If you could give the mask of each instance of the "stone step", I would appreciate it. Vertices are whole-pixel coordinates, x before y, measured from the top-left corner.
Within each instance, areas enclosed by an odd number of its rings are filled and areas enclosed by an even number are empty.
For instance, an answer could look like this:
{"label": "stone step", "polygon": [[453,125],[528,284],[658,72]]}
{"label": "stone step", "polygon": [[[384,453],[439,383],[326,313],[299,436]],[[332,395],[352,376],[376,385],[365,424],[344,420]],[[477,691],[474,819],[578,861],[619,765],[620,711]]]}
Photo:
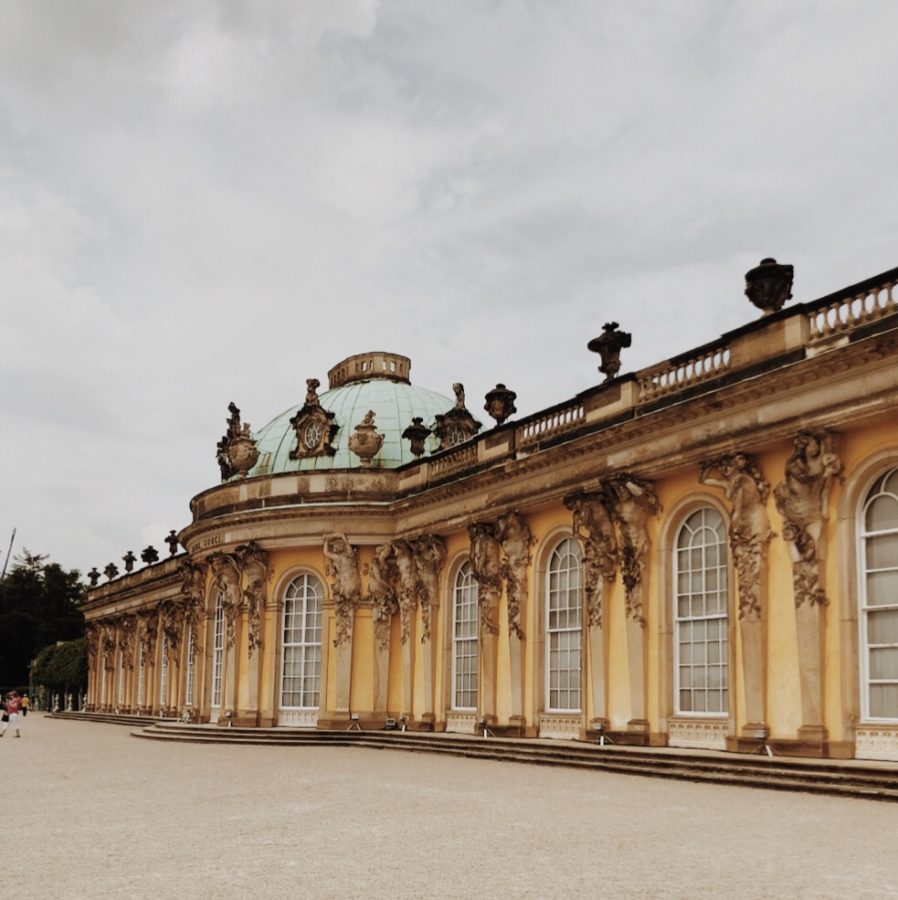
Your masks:
{"label": "stone step", "polygon": [[601,748],[594,744],[474,738],[415,733],[334,732],[177,725],[173,723],[157,723],[132,734],[140,738],[208,743],[246,744],[276,746],[351,746],[375,749],[392,749],[512,762],[557,766],[733,785],[749,786],[898,801],[898,767],[853,766],[849,764],[776,758],[748,758],[743,754],[713,755],[612,747]]}

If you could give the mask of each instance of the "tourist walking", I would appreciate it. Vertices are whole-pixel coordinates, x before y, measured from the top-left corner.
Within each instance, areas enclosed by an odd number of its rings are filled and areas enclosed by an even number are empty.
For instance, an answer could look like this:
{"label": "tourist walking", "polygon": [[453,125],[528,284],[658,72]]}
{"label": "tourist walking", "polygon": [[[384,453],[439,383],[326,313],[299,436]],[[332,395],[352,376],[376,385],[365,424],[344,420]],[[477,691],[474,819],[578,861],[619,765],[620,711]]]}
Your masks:
{"label": "tourist walking", "polygon": [[21,699],[21,713],[23,720],[27,715],[29,709],[30,703],[29,695],[26,692]]}
{"label": "tourist walking", "polygon": [[21,700],[17,692],[14,690],[7,695],[5,707],[8,721],[3,722],[3,729],[0,733],[0,737],[4,736],[9,728],[15,729],[15,738],[20,737],[20,720]]}

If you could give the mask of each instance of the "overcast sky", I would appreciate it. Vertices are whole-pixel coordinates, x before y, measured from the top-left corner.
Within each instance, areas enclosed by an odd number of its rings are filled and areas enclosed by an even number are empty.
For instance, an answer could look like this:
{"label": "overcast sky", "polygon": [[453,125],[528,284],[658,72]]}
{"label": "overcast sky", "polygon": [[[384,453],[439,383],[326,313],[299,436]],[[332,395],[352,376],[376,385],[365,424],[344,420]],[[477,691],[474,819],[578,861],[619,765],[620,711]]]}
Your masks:
{"label": "overcast sky", "polygon": [[0,0],[0,485],[0,548],[17,526],[16,544],[83,571],[119,558],[189,523],[189,497],[219,482],[214,452],[232,399],[256,429],[304,397],[306,377],[319,377],[346,355],[380,348],[411,356],[413,383],[451,394],[451,382],[463,381],[475,416],[497,380],[517,390],[519,416],[570,397],[601,379],[586,343],[612,318],[634,334],[622,371],[633,371],[699,345],[758,316],[743,294],[744,272],[768,254],[796,266],[795,301],[809,300],[898,265],[898,2],[801,0],[607,2],[603,0],[387,0],[124,2]]}

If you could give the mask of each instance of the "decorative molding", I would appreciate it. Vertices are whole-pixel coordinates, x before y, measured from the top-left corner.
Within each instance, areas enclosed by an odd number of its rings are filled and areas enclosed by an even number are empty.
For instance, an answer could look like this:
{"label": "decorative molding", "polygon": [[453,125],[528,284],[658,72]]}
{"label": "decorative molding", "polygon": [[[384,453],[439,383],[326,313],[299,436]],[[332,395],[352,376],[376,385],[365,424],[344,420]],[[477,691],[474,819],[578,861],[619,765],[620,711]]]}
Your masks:
{"label": "decorative molding", "polygon": [[717,750],[726,750],[726,740],[729,733],[729,724],[728,720],[678,717],[668,718],[668,745],[672,747]]}
{"label": "decorative molding", "polygon": [[855,725],[855,758],[860,759],[883,760],[898,761],[898,723],[894,724],[872,725]]}
{"label": "decorative molding", "polygon": [[477,730],[478,721],[476,713],[466,713],[454,711],[449,711],[446,715],[446,731],[454,733],[471,734],[475,733]]}
{"label": "decorative molding", "polygon": [[571,714],[539,713],[538,718],[539,738],[571,740],[577,739],[580,735],[580,731],[582,727],[582,714]]}

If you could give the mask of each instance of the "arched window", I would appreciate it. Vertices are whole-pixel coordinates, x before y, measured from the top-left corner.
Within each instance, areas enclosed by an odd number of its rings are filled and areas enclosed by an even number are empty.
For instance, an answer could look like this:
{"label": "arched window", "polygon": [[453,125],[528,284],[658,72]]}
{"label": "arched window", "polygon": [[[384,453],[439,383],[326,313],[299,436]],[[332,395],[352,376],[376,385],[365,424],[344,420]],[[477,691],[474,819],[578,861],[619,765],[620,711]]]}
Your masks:
{"label": "arched window", "polygon": [[145,652],[143,640],[139,642],[139,650],[137,696],[137,706],[142,707],[145,702]]}
{"label": "arched window", "polygon": [[866,719],[898,719],[898,469],[893,469],[878,478],[866,496],[859,522],[861,582],[859,593],[861,609],[860,633],[862,685],[862,716]]}
{"label": "arched window", "polygon": [[292,580],[286,589],[284,607],[280,704],[282,709],[316,709],[319,705],[321,655],[321,613],[323,594],[321,582],[312,574],[301,574]]}
{"label": "arched window", "polygon": [[159,703],[160,707],[164,707],[168,705],[168,683],[169,661],[169,643],[167,634],[163,633],[161,653],[160,681],[159,694]]}
{"label": "arched window", "polygon": [[222,702],[222,680],[224,641],[224,597],[220,591],[216,598],[213,627],[211,705],[213,710],[220,709]]}
{"label": "arched window", "polygon": [[193,706],[193,702],[195,670],[195,657],[194,634],[192,626],[188,626],[185,644],[186,659],[185,690],[184,701],[186,706]]}
{"label": "arched window", "polygon": [[722,518],[716,510],[707,506],[691,514],[681,527],[677,536],[674,566],[674,656],[676,712],[682,714],[699,714],[722,715],[728,712],[728,581],[726,532]]}
{"label": "arched window", "polygon": [[456,576],[453,590],[452,623],[452,708],[456,710],[469,710],[477,708],[478,670],[478,588],[474,579],[470,563],[466,561],[460,568]]}
{"label": "arched window", "polygon": [[579,544],[571,539],[565,539],[553,550],[548,565],[546,599],[546,685],[547,711],[579,711],[581,704],[581,639],[582,617],[581,561]]}

